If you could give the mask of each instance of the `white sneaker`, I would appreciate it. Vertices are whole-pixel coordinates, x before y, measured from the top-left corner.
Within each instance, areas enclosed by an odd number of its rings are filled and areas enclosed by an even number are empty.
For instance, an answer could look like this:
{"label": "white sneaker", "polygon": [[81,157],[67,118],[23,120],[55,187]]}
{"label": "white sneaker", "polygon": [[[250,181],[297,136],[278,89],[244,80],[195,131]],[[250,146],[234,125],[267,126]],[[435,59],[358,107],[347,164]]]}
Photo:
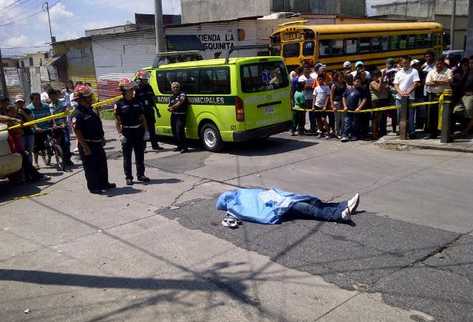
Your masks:
{"label": "white sneaker", "polygon": [[342,219],[347,221],[351,219],[351,216],[349,208],[345,208],[347,209],[343,210],[342,214],[341,218],[342,216]]}
{"label": "white sneaker", "polygon": [[341,142],[348,142],[349,140],[349,138],[345,136],[344,135],[341,139]]}
{"label": "white sneaker", "polygon": [[348,201],[348,208],[350,213],[353,214],[354,214],[359,204],[360,198],[360,197],[359,193],[356,193],[354,197],[349,200]]}

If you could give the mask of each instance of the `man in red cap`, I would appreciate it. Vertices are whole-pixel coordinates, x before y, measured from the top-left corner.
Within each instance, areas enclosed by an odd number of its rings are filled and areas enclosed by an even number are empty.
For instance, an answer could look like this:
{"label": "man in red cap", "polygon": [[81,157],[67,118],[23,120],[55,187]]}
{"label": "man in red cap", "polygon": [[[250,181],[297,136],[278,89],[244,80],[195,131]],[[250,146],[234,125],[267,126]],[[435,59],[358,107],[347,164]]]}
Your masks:
{"label": "man in red cap", "polygon": [[96,194],[102,194],[106,190],[116,188],[116,184],[108,182],[108,171],[106,154],[103,147],[105,143],[104,132],[101,120],[92,107],[92,91],[87,85],[78,85],[74,90],[74,100],[78,103],[72,119],[72,125],[78,141],[79,152],[83,165],[88,188],[91,193]]}

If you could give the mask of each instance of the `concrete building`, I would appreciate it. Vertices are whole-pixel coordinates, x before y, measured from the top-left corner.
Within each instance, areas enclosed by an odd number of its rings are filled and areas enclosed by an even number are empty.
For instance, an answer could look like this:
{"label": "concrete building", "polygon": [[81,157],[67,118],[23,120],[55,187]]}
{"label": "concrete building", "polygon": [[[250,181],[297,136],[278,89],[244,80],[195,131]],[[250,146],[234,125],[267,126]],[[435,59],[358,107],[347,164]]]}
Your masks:
{"label": "concrete building", "polygon": [[23,75],[24,73],[24,78],[27,78],[27,83],[29,83],[29,91],[27,89],[24,91],[29,92],[40,92],[43,84],[48,83],[55,79],[53,74],[51,78],[47,67],[50,56],[49,52],[38,52],[25,55],[19,59],[19,67]]}
{"label": "concrete building", "polygon": [[94,60],[92,49],[91,37],[83,37],[78,39],[56,42],[53,45],[53,51],[55,55],[49,64],[57,69],[58,80],[64,83],[68,80],[87,82],[91,83],[94,88],[96,85],[96,78]]}
{"label": "concrete building", "polygon": [[255,16],[266,16],[278,12],[296,12],[306,14],[322,14],[339,15],[360,17],[365,15],[365,0],[335,0],[331,1],[321,0],[250,0],[246,1],[224,0],[181,0],[182,18],[182,23],[193,23],[228,20],[239,18]]}
{"label": "concrete building", "polygon": [[[394,17],[398,19],[432,20],[441,23],[444,27],[445,34],[444,43],[449,46],[450,40],[450,25],[453,2],[452,0],[410,0],[406,1],[400,0],[396,1],[378,0],[370,0],[370,14],[375,17],[380,17],[385,18]],[[456,7],[455,36],[455,40],[454,49],[464,49],[466,40],[466,32],[468,20],[468,0],[457,0]]]}

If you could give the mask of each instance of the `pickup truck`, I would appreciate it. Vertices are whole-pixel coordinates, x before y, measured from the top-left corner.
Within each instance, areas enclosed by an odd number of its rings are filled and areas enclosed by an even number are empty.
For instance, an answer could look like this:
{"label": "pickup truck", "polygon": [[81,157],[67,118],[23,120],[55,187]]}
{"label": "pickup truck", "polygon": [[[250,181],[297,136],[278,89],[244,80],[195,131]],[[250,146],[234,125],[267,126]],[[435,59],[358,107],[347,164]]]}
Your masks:
{"label": "pickup truck", "polygon": [[4,131],[8,126],[0,123],[0,179],[7,178],[12,178],[19,173],[22,167],[22,158],[20,154],[12,152],[8,140],[8,131]]}

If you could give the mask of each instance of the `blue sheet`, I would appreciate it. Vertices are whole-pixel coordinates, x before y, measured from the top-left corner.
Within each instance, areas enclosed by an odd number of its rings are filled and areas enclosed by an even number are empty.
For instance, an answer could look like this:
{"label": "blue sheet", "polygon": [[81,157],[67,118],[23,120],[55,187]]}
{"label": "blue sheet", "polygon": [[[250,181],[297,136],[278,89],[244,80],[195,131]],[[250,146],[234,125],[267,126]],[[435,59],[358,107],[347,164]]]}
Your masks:
{"label": "blue sheet", "polygon": [[279,224],[295,202],[307,201],[318,198],[308,195],[304,195],[283,191],[275,188],[269,190],[259,189],[241,189],[225,192],[220,195],[216,204],[217,209],[227,211],[242,221],[247,221],[265,224]]}

